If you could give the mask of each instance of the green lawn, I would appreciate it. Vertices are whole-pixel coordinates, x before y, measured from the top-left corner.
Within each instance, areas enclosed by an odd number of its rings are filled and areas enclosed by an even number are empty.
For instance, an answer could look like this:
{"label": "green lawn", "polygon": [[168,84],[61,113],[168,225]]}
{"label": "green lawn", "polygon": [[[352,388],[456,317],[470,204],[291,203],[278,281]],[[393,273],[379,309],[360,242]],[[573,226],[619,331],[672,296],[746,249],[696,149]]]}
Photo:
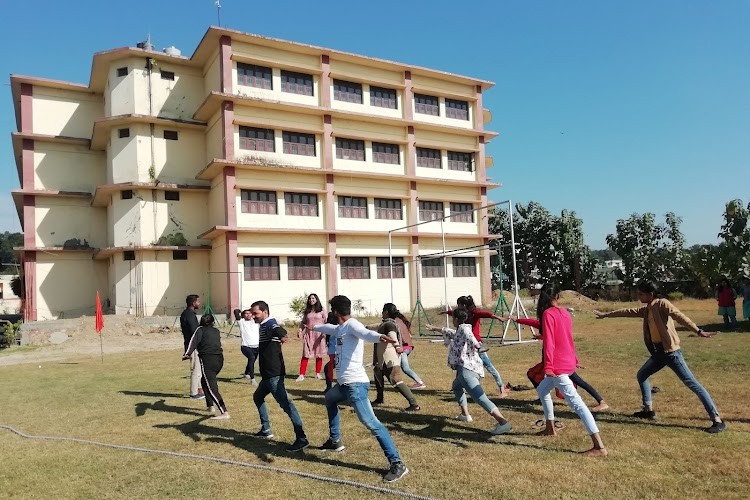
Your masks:
{"label": "green lawn", "polygon": [[[709,423],[699,400],[666,369],[651,380],[662,390],[655,397],[656,421],[638,421],[628,416],[641,406],[635,373],[646,358],[639,320],[619,319],[595,320],[589,311],[576,311],[574,321],[582,376],[599,390],[613,409],[597,417],[610,457],[590,460],[577,454],[591,445],[577,417],[561,404],[555,408],[565,427],[556,439],[533,436],[542,409],[533,391],[514,392],[505,400],[493,399],[515,427],[510,435],[493,437],[487,432],[494,422],[475,403],[469,406],[475,421],[467,424],[452,419],[459,411],[449,391],[452,376],[442,344],[419,340],[411,362],[429,386],[416,394],[423,411],[417,415],[400,412],[406,404],[393,389],[386,390],[386,405],[375,412],[389,429],[411,473],[390,488],[437,498],[747,498],[750,473],[750,387],[750,333],[745,322],[744,330],[704,340],[681,332],[684,355],[694,373],[710,392],[729,425],[729,431],[715,436],[701,432]],[[283,452],[294,436],[288,419],[269,396],[268,401],[276,439],[261,443],[250,437],[260,426],[249,383],[237,377],[245,365],[236,338],[225,339],[225,367],[218,382],[233,419],[226,421],[208,421],[204,402],[187,399],[187,368],[178,350],[108,355],[103,365],[98,357],[74,357],[63,362],[33,363],[0,367],[3,389],[0,423],[33,435],[61,436],[230,459],[383,486],[380,476],[386,462],[374,438],[361,426],[350,409],[343,410],[342,429],[347,450],[336,455],[311,449],[293,456]],[[376,498],[382,494],[290,475],[217,463],[99,447],[87,444],[26,439],[0,428],[0,497],[35,498],[262,498]],[[327,424],[320,380],[293,381],[301,347],[296,339],[283,346],[289,374],[286,385],[300,412],[313,445],[321,444],[327,438]],[[514,384],[528,384],[524,372],[540,358],[538,344],[492,347],[489,354],[505,379]],[[683,301],[676,305],[701,325],[716,324],[715,301]],[[493,384],[486,378],[484,387],[491,390]]]}

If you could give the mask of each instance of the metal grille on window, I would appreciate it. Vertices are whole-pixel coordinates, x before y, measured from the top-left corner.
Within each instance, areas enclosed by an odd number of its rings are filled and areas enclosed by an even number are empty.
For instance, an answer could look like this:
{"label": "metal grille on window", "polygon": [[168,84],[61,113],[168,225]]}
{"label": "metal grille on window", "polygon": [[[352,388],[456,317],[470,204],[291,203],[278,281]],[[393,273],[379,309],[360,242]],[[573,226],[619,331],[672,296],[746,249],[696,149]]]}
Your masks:
{"label": "metal grille on window", "polygon": [[473,172],[473,153],[458,152],[448,151],[448,170],[458,171]]}
{"label": "metal grille on window", "polygon": [[442,168],[441,161],[441,154],[440,150],[435,149],[423,148],[417,148],[417,166],[421,167],[441,169]]}

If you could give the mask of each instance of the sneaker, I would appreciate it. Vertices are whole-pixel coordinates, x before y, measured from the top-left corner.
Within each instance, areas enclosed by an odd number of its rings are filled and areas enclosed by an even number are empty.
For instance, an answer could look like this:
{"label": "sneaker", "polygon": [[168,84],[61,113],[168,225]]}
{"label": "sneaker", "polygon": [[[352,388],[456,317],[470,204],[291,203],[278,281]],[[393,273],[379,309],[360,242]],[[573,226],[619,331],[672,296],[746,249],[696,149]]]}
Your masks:
{"label": "sneaker", "polygon": [[461,415],[456,416],[455,419],[456,420],[464,422],[472,422],[473,420],[473,418],[469,415],[459,414]]}
{"label": "sneaker", "polygon": [[512,425],[508,422],[506,420],[506,423],[502,424],[499,423],[489,432],[493,435],[500,435],[508,433],[512,429]]}
{"label": "sneaker", "polygon": [[299,438],[294,441],[294,443],[285,449],[288,452],[298,452],[308,447],[310,443],[307,439],[303,438]]}
{"label": "sneaker", "polygon": [[253,378],[251,379],[250,380],[251,385],[256,387],[258,386],[258,382]]}
{"label": "sneaker", "polygon": [[384,403],[384,400],[382,399],[376,399],[372,401],[371,402],[371,406],[378,406]]}
{"label": "sneaker", "polygon": [[217,409],[216,410],[216,406],[210,406],[206,408],[209,413],[216,413]]}
{"label": "sneaker", "polygon": [[231,418],[229,413],[227,412],[225,412],[218,415],[210,417],[211,420],[227,420]]}
{"label": "sneaker", "polygon": [[719,433],[725,431],[727,428],[726,424],[723,421],[719,422],[714,421],[710,427],[706,429],[705,428],[705,432],[713,434]]}
{"label": "sneaker", "polygon": [[325,443],[318,448],[321,450],[327,450],[337,452],[343,451],[345,448],[341,439],[335,441],[329,438]]}
{"label": "sneaker", "polygon": [[252,379],[252,378],[249,374],[243,373],[242,375],[243,377],[248,379]]}
{"label": "sneaker", "polygon": [[252,437],[263,439],[270,439],[274,437],[274,434],[270,431],[265,431],[261,429],[261,430],[253,434]]}
{"label": "sneaker", "polygon": [[322,374],[320,373],[316,373],[316,378],[319,380],[323,380],[324,378]]}
{"label": "sneaker", "polygon": [[590,411],[595,413],[598,412],[602,412],[607,410],[610,408],[608,404],[604,401],[599,402],[596,406],[590,407]]}
{"label": "sneaker", "polygon": [[416,412],[421,410],[421,408],[419,405],[415,404],[413,405],[411,405],[403,410],[405,412]]}
{"label": "sneaker", "polygon": [[409,387],[412,389],[425,389],[427,388],[426,384],[417,382],[415,382]]}
{"label": "sneaker", "polygon": [[400,479],[407,474],[409,470],[401,461],[391,463],[388,471],[383,477],[384,482],[394,482]]}
{"label": "sneaker", "polygon": [[298,382],[304,381],[305,380],[305,376],[303,375],[299,375],[295,381]]}
{"label": "sneaker", "polygon": [[198,394],[190,395],[189,397],[192,399],[197,400],[204,399],[205,397],[205,395],[200,393]]}
{"label": "sneaker", "polygon": [[485,345],[483,345],[478,349],[478,353],[484,353],[489,351],[489,347]]}
{"label": "sneaker", "polygon": [[643,410],[633,413],[633,417],[651,420],[653,420],[657,417],[655,412],[656,411],[643,409]]}

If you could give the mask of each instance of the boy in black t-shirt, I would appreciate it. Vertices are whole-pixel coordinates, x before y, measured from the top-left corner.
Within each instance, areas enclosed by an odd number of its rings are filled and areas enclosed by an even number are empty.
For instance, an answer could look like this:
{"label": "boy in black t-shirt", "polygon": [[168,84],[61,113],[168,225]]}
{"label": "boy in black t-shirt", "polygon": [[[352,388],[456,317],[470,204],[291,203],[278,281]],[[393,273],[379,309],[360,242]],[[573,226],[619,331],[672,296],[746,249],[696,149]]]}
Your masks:
{"label": "boy in black t-shirt", "polygon": [[291,419],[296,437],[295,442],[287,448],[287,451],[294,452],[300,451],[309,446],[300,415],[290,398],[284,386],[285,367],[281,348],[281,344],[287,341],[287,332],[277,322],[275,318],[270,318],[268,304],[263,301],[256,301],[251,306],[251,314],[254,320],[260,325],[259,332],[258,358],[261,381],[254,393],[253,399],[258,409],[261,422],[261,429],[253,436],[268,439],[273,438],[268,410],[265,403],[265,397],[270,393]]}

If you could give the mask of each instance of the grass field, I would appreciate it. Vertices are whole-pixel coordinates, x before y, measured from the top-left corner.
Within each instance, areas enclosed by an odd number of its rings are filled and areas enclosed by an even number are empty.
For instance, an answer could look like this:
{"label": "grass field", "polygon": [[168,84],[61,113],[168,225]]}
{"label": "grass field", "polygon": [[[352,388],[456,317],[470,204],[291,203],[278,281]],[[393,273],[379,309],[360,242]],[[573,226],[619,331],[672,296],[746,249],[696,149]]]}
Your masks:
{"label": "grass field", "polygon": [[[453,375],[447,365],[444,346],[419,339],[410,363],[429,386],[416,394],[423,411],[418,414],[402,413],[405,402],[393,389],[386,390],[386,404],[375,412],[390,431],[411,473],[390,488],[437,498],[748,498],[750,470],[750,332],[746,321],[739,330],[706,340],[681,331],[683,352],[690,367],[712,395],[730,429],[716,436],[701,431],[710,424],[700,402],[667,368],[651,379],[661,390],[654,398],[657,421],[638,421],[628,415],[641,407],[635,372],[648,357],[642,340],[640,319],[595,320],[589,310],[575,310],[574,322],[579,359],[586,368],[578,372],[602,393],[612,410],[597,417],[610,457],[590,460],[577,454],[591,445],[577,417],[561,404],[556,405],[557,416],[566,425],[557,438],[534,437],[535,421],[543,416],[535,391],[513,391],[508,399],[496,399],[490,378],[483,385],[515,428],[509,435],[493,437],[487,432],[494,421],[471,402],[472,424],[452,420],[459,411],[449,390]],[[218,383],[233,419],[226,421],[209,421],[204,402],[186,399],[188,366],[180,361],[180,351],[133,352],[106,356],[103,365],[98,357],[74,357],[62,362],[0,366],[3,388],[0,422],[32,435],[60,436],[216,457],[351,480],[379,486],[386,463],[379,446],[347,407],[342,414],[342,431],[347,450],[336,455],[311,448],[293,456],[283,450],[294,438],[289,420],[269,396],[268,400],[276,439],[262,443],[250,437],[260,427],[249,383],[237,377],[245,365],[236,338],[225,339],[225,366]],[[196,460],[105,448],[86,444],[25,439],[0,428],[0,498],[300,498],[383,498],[383,494],[279,473]],[[328,436],[321,381],[311,379],[294,383],[301,348],[296,338],[284,346],[288,388],[302,416],[311,443],[319,446]],[[505,379],[513,384],[528,384],[524,371],[540,359],[539,344],[493,346],[489,354]],[[703,327],[718,327],[714,301],[684,300],[676,305]],[[598,304],[600,309],[611,310],[615,304]],[[586,393],[585,402],[595,404]]]}

